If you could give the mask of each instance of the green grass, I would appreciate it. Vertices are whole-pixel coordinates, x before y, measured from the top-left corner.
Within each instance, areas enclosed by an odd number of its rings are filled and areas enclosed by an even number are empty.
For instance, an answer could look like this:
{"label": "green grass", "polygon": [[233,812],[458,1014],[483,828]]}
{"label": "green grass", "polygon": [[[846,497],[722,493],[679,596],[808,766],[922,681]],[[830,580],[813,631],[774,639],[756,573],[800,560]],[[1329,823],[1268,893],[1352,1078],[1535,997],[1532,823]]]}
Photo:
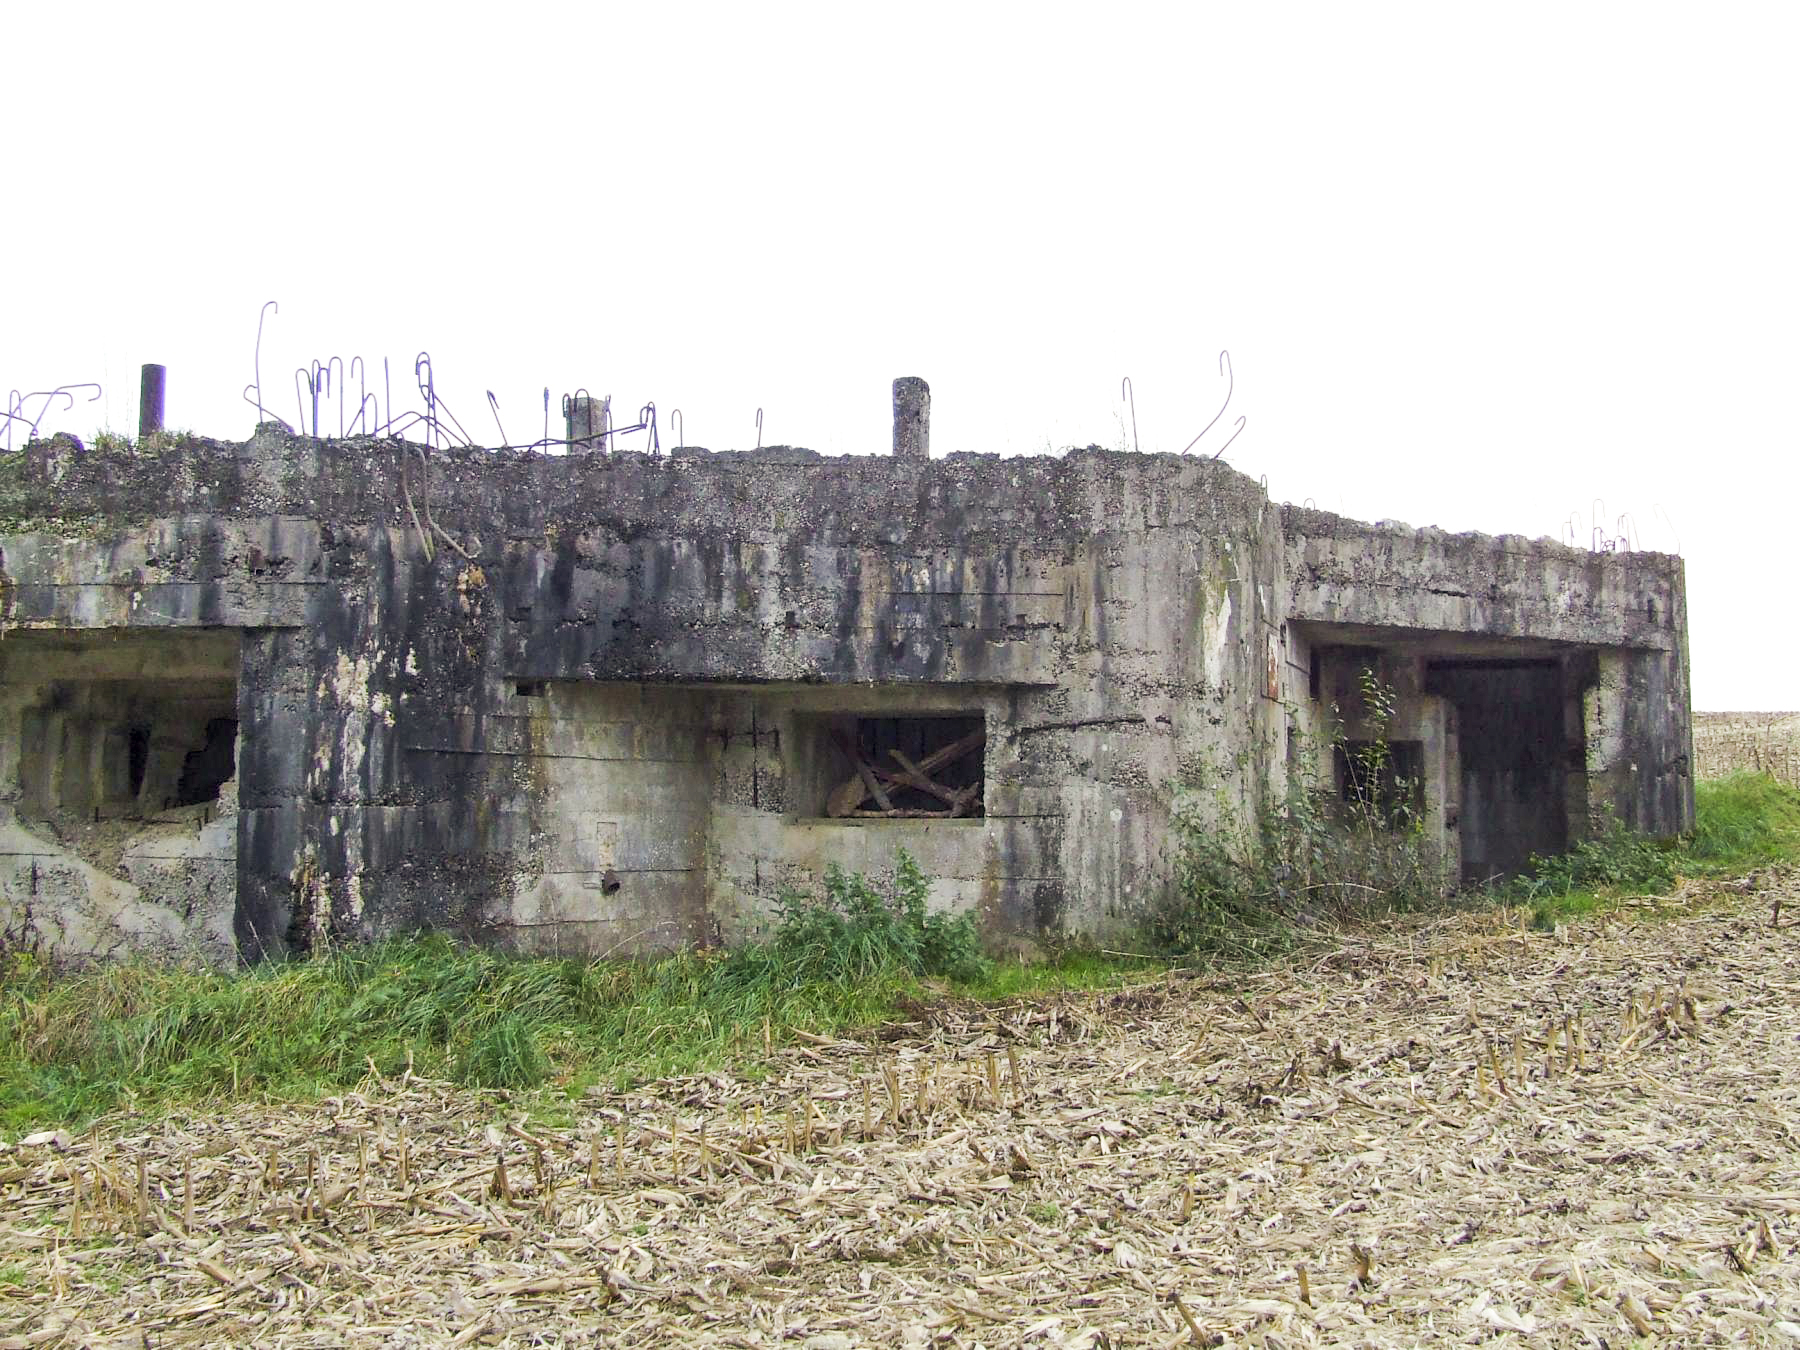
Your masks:
{"label": "green grass", "polygon": [[1696,784],[1696,827],[1687,849],[1687,857],[1700,868],[1726,872],[1800,857],[1800,791],[1761,774],[1739,773],[1726,778]]}
{"label": "green grass", "polygon": [[1534,926],[1548,930],[1560,923],[1605,910],[1624,895],[1665,892],[1682,876],[1721,875],[1800,857],[1800,792],[1764,775],[1741,773],[1727,778],[1696,783],[1696,829],[1683,840],[1660,842],[1615,829],[1598,839],[1587,841],[1554,858],[1535,859],[1531,873],[1509,883],[1497,893],[1501,900],[1527,903]]}
{"label": "green grass", "polygon": [[559,1090],[536,1100],[548,1119],[592,1083],[618,1084],[741,1062],[752,1071],[766,1044],[780,1046],[795,1029],[821,1035],[878,1022],[948,989],[978,999],[1117,981],[1137,966],[1083,952],[1025,969],[981,958],[971,923],[924,912],[925,879],[904,857],[887,893],[858,876],[831,873],[823,899],[789,901],[769,936],[728,952],[683,952],[652,962],[521,958],[424,935],[341,949],[313,959],[227,972],[128,964],[65,973],[17,953],[0,965],[0,1134],[56,1123],[79,1123],[119,1107],[155,1111],[192,1102],[303,1097],[354,1086],[374,1070],[391,1077],[407,1068],[474,1087]]}
{"label": "green grass", "polygon": [[979,979],[961,984],[959,993],[987,1002],[1037,996],[1071,990],[1105,988],[1141,980],[1169,968],[1172,963],[1161,957],[1128,954],[1116,955],[1085,945],[1070,945],[1040,960],[994,961]]}
{"label": "green grass", "polygon": [[1528,905],[1531,926],[1540,931],[1551,932],[1558,926],[1606,911],[1622,892],[1587,889],[1539,894],[1530,899]]}
{"label": "green grass", "polygon": [[[589,1084],[627,1082],[732,1064],[755,1077],[766,1043],[779,1047],[797,1030],[821,1035],[873,1024],[943,994],[993,1000],[1118,984],[1163,969],[1163,963],[1072,946],[1037,964],[983,960],[969,922],[926,913],[924,877],[903,857],[886,892],[856,875],[831,873],[822,899],[790,899],[769,935],[729,952],[684,952],[650,962],[534,959],[460,946],[438,935],[345,948],[308,960],[225,973],[130,963],[77,972],[58,971],[22,953],[0,959],[0,1136],[48,1124],[79,1123],[119,1107],[157,1111],[184,1104],[237,1099],[289,1099],[354,1086],[374,1070],[391,1077],[407,1068],[479,1088],[553,1088],[533,1108],[554,1121]],[[1548,863],[1500,899],[1530,904],[1534,921],[1545,927],[1603,909],[1620,895],[1661,885],[1678,874],[1719,874],[1800,857],[1800,793],[1766,778],[1743,775],[1698,785],[1698,826],[1690,839],[1671,847],[1613,834]]]}
{"label": "green grass", "polygon": [[737,1055],[762,1052],[764,1023],[776,1044],[794,1027],[819,1033],[881,1020],[904,994],[923,992],[915,975],[897,968],[849,979],[783,978],[760,948],[727,955],[685,952],[658,961],[593,963],[512,957],[423,935],[338,951],[325,957],[232,973],[163,969],[140,963],[60,975],[19,956],[0,975],[0,1128],[15,1130],[40,1123],[77,1122],[119,1107],[159,1108],[191,1100],[295,1097],[354,1086],[374,1069],[390,1077],[406,1069],[472,1086],[518,1089],[550,1084],[570,1088],[700,1070]]}

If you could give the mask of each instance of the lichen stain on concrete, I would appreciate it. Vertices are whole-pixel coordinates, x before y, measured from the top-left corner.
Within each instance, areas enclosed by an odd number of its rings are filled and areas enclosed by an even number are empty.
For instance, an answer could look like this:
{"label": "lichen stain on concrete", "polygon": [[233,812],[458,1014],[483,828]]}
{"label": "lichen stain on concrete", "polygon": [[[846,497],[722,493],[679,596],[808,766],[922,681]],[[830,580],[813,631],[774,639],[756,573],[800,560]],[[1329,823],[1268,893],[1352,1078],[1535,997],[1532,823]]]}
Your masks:
{"label": "lichen stain on concrete", "polygon": [[389,695],[371,686],[371,676],[383,664],[383,653],[378,649],[368,654],[338,653],[327,680],[320,687],[320,698],[334,701],[347,710],[369,716],[379,717],[390,727],[395,724]]}
{"label": "lichen stain on concrete", "polygon": [[1216,603],[1208,615],[1203,639],[1205,646],[1205,681],[1208,688],[1224,688],[1226,679],[1231,638],[1232,596],[1229,586],[1219,586]]}

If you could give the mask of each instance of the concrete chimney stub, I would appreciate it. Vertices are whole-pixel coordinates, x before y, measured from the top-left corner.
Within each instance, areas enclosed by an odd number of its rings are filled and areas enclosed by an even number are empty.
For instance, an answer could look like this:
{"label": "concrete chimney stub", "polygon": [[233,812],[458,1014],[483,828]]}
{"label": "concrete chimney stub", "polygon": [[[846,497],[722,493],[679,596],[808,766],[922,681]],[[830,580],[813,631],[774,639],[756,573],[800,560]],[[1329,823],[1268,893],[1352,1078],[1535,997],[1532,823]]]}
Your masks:
{"label": "concrete chimney stub", "polygon": [[929,460],[929,446],[930,392],[928,383],[920,377],[901,377],[893,380],[893,455],[906,459]]}

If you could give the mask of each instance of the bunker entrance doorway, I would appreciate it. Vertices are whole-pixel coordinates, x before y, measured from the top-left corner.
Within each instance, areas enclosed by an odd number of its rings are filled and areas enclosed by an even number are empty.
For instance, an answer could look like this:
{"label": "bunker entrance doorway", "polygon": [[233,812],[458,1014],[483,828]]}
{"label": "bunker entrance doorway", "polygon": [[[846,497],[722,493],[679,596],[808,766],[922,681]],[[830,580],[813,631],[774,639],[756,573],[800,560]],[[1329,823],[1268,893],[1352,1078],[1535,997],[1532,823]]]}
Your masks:
{"label": "bunker entrance doorway", "polygon": [[151,820],[217,803],[235,779],[238,730],[236,634],[199,633],[124,639],[81,633],[30,642],[34,634],[9,636],[2,682],[17,719],[17,812],[22,819],[72,824]]}
{"label": "bunker entrance doorway", "polygon": [[1579,738],[1569,735],[1563,664],[1555,660],[1477,660],[1435,661],[1428,666],[1427,690],[1445,697],[1455,708],[1460,771],[1457,826],[1464,884],[1476,884],[1525,872],[1532,855],[1549,856],[1565,851],[1569,843],[1569,763],[1581,753]]}

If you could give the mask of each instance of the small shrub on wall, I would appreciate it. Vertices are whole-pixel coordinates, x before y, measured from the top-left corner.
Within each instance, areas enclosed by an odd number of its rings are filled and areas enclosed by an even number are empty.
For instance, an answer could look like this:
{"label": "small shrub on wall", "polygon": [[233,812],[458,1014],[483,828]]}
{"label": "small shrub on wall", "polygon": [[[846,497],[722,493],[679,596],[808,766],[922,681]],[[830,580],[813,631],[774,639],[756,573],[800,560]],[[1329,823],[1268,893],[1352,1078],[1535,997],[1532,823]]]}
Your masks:
{"label": "small shrub on wall", "polygon": [[[1161,953],[1229,961],[1260,959],[1291,945],[1299,929],[1319,923],[1439,903],[1454,889],[1439,852],[1428,837],[1416,781],[1401,774],[1389,737],[1397,706],[1393,691],[1366,668],[1360,676],[1365,738],[1352,743],[1339,728],[1329,740],[1329,754],[1303,756],[1281,793],[1261,800],[1248,824],[1224,794],[1178,793],[1172,817],[1176,836],[1175,885],[1147,921],[1147,939]],[[1342,787],[1336,780],[1338,764],[1344,765]],[[1334,766],[1328,777],[1320,763]]]}

